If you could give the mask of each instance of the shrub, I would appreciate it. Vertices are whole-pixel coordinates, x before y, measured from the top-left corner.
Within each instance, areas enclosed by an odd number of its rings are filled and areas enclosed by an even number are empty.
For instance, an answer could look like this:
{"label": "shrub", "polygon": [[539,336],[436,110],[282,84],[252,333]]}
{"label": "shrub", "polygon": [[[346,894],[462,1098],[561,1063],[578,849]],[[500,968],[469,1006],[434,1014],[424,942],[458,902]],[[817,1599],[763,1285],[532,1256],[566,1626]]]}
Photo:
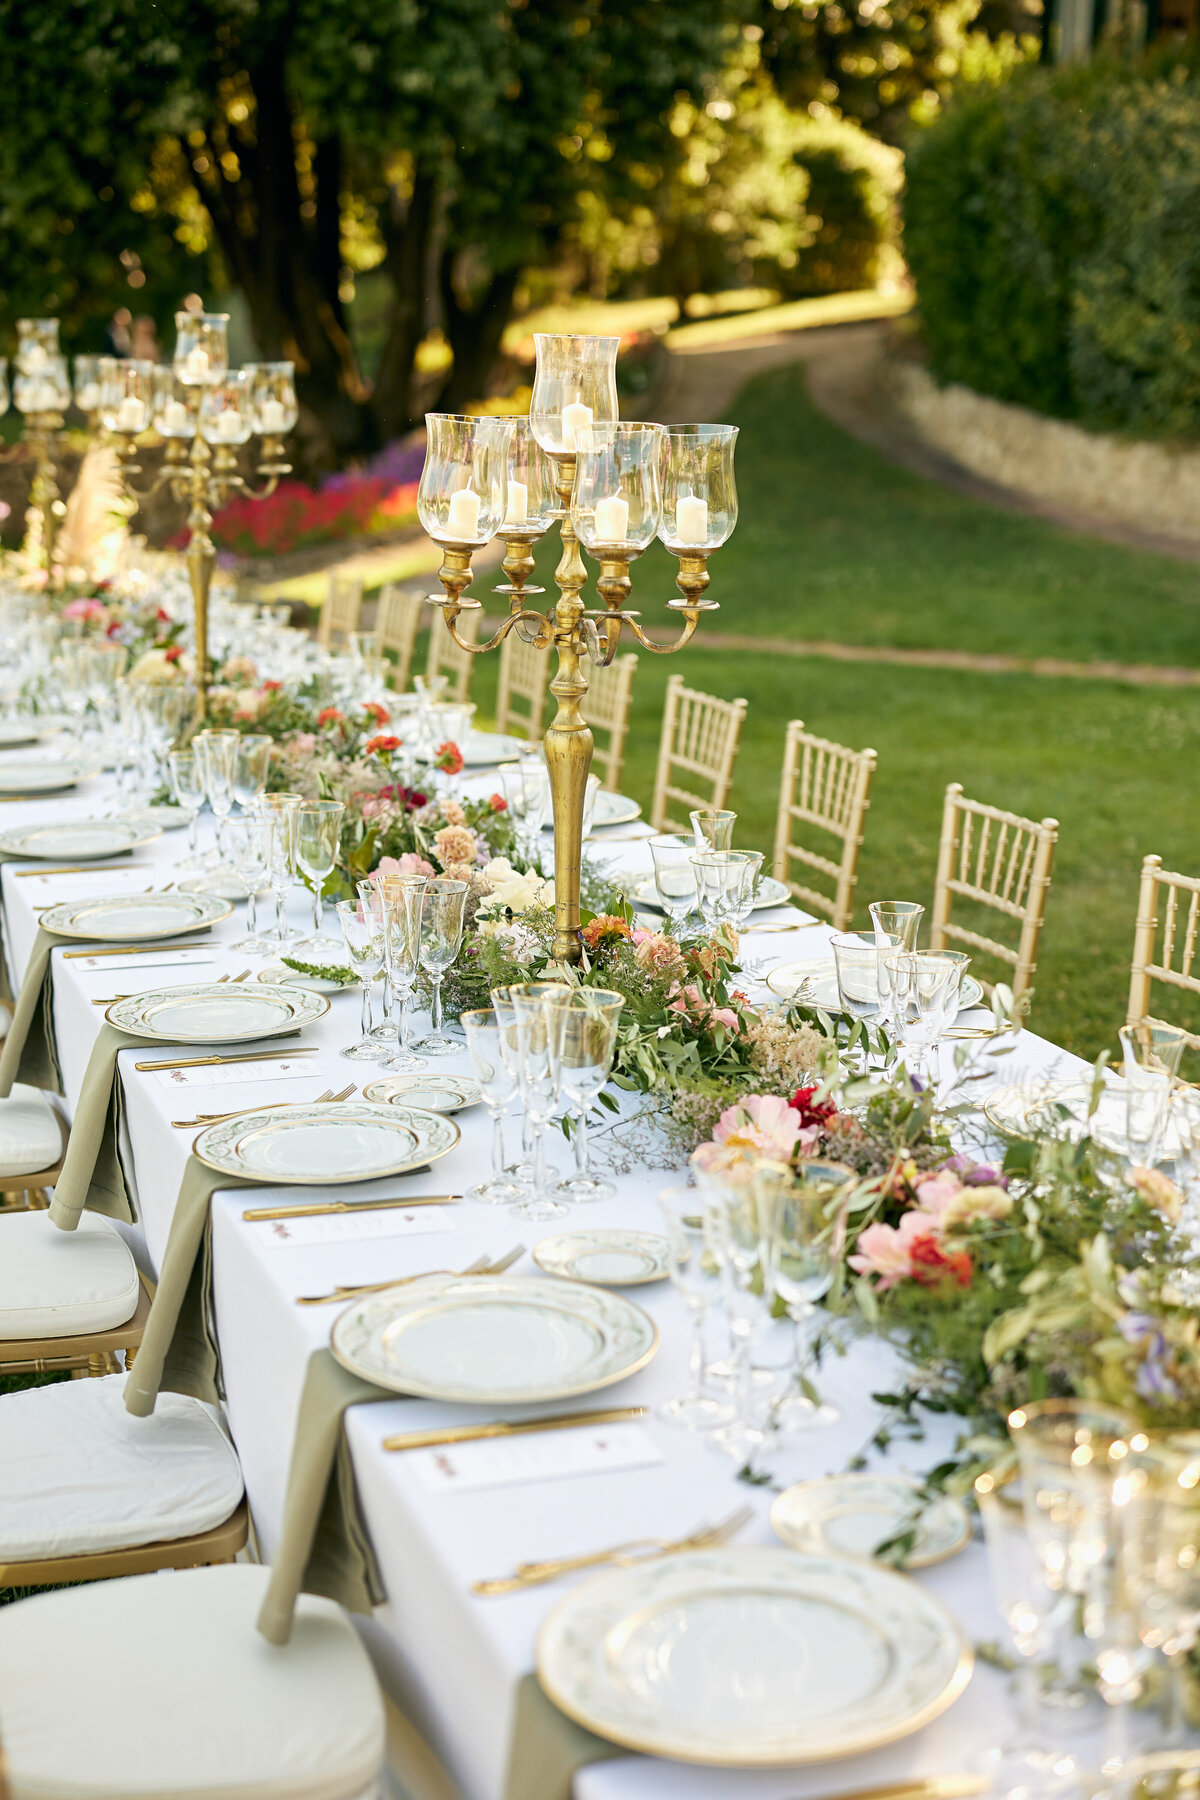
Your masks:
{"label": "shrub", "polygon": [[904,235],[934,375],[994,396],[1099,428],[1191,435],[1200,433],[1200,81],[1194,61],[1171,49],[1136,66],[1100,59],[1083,69],[1021,70],[1004,86],[965,89],[909,150]]}

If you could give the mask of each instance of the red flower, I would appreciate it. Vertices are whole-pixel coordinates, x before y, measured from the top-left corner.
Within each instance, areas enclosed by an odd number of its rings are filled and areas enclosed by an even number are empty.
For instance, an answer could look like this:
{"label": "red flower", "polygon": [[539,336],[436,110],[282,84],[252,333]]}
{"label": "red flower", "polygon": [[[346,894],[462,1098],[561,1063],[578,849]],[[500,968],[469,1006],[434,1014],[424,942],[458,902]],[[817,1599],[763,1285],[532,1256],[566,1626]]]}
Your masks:
{"label": "red flower", "polygon": [[438,747],[436,758],[436,767],[443,772],[450,775],[457,775],[464,766],[464,759],[458,747],[453,743],[448,741]]}
{"label": "red flower", "polygon": [[266,692],[273,692],[280,691],[283,685],[282,681],[277,679],[269,679],[262,682],[262,690]]}
{"label": "red flower", "polygon": [[364,746],[364,754],[389,754],[399,749],[402,744],[402,740],[395,736],[387,735],[376,735],[366,742]]}
{"label": "red flower", "polygon": [[171,615],[164,609],[160,607],[156,612],[156,621],[171,624]]}
{"label": "red flower", "polygon": [[837,1109],[833,1102],[828,1100],[817,1102],[813,1100],[819,1088],[814,1084],[798,1090],[789,1102],[790,1106],[800,1114],[801,1123],[803,1127],[816,1126],[823,1129],[837,1116]]}
{"label": "red flower", "polygon": [[180,660],[183,654],[182,648],[177,645],[171,645],[164,652],[164,659],[168,664],[172,664]]}
{"label": "red flower", "polygon": [[120,628],[120,620],[113,619],[106,629],[106,637],[112,637],[116,635]]}
{"label": "red flower", "polygon": [[390,721],[391,716],[388,710],[378,702],[365,702],[362,706],[363,712],[372,717],[380,727]]}
{"label": "red flower", "polygon": [[495,793],[490,797],[489,804],[494,813],[501,813],[508,810],[508,803],[504,796],[498,793]]}
{"label": "red flower", "polygon": [[931,1235],[922,1235],[913,1240],[910,1251],[913,1279],[926,1287],[936,1287],[949,1280],[964,1288],[970,1286],[972,1278],[972,1265],[969,1253],[965,1251],[948,1251]]}
{"label": "red flower", "polygon": [[344,721],[344,713],[336,707],[326,707],[318,713],[316,723],[319,727]]}

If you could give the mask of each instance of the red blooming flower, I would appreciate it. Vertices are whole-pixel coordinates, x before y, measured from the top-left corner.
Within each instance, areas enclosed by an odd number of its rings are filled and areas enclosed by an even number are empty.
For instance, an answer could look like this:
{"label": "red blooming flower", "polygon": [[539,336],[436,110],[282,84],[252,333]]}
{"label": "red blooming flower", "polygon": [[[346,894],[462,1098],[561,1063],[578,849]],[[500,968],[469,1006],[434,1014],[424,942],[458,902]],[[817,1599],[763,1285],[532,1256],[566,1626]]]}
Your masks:
{"label": "red blooming flower", "polygon": [[364,747],[364,754],[390,754],[401,747],[402,740],[395,736],[389,735],[376,735],[367,741]]}
{"label": "red blooming flower", "polygon": [[450,775],[456,775],[461,771],[464,765],[464,759],[457,745],[448,741],[438,747],[436,757],[436,767],[441,771]]}
{"label": "red blooming flower", "polygon": [[318,713],[316,722],[319,727],[344,721],[344,713],[336,707],[326,707]]}
{"label": "red blooming flower", "polygon": [[164,609],[160,607],[156,612],[156,619],[158,622],[171,623],[171,615]]}
{"label": "red blooming flower", "polygon": [[494,793],[490,798],[489,803],[494,813],[501,813],[508,810],[508,803],[504,796],[498,793]]}
{"label": "red blooming flower", "polygon": [[928,1287],[936,1287],[947,1281],[952,1281],[961,1287],[969,1287],[972,1279],[972,1263],[968,1251],[947,1251],[932,1234],[914,1238],[910,1248],[912,1275],[917,1282]]}
{"label": "red blooming flower", "polygon": [[800,1114],[802,1126],[817,1126],[823,1129],[837,1116],[837,1109],[834,1103],[828,1099],[818,1102],[813,1099],[819,1090],[815,1084],[797,1090],[788,1104]]}
{"label": "red blooming flower", "polygon": [[387,709],[378,702],[365,702],[362,706],[363,712],[374,718],[377,724],[381,726],[390,722],[391,715]]}
{"label": "red blooming flower", "polygon": [[182,648],[177,645],[168,646],[164,653],[164,659],[168,664],[172,664],[180,660],[183,654]]}
{"label": "red blooming flower", "polygon": [[283,686],[282,681],[277,679],[267,679],[262,684],[263,691],[275,692],[281,690]]}

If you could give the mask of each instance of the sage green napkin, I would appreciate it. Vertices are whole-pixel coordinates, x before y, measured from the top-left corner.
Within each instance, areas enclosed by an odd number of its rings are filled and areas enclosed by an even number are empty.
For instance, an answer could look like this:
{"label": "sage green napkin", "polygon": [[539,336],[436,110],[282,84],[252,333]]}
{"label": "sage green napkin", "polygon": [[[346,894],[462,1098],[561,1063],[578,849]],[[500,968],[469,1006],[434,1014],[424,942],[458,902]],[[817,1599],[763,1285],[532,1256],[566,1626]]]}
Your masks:
{"label": "sage green napkin", "polygon": [[214,1191],[261,1186],[208,1168],[193,1155],[186,1165],[172,1219],[157,1286],[141,1345],[124,1387],[125,1408],[137,1417],[152,1414],[160,1389],[165,1388],[215,1404],[223,1395],[212,1295],[211,1237],[211,1202]]}
{"label": "sage green napkin", "polygon": [[356,1376],[342,1367],[328,1350],[319,1350],[310,1357],[301,1401],[288,1480],[280,1542],[272,1563],[271,1580],[257,1620],[258,1631],[272,1643],[282,1645],[290,1639],[296,1599],[302,1590],[333,1598],[349,1610],[367,1613],[385,1597],[369,1536],[361,1518],[349,1450],[343,1427],[345,1408],[366,1401],[396,1399],[395,1393]]}
{"label": "sage green napkin", "polygon": [[531,1672],[520,1681],[504,1793],[508,1800],[571,1800],[574,1773],[585,1765],[629,1753],[626,1749],[587,1730],[564,1714],[547,1696],[535,1672]]}
{"label": "sage green napkin", "polygon": [[15,1081],[60,1094],[63,1090],[53,1026],[52,949],[71,941],[39,926],[37,935],[15,1004],[7,1035],[0,1050],[0,1098],[7,1098]]}
{"label": "sage green napkin", "polygon": [[84,1209],[129,1223],[135,1218],[120,1161],[119,1144],[123,1099],[116,1058],[123,1048],[147,1048],[144,1040],[118,1030],[105,1021],[93,1046],[75,1109],[62,1171],[54,1187],[49,1217],[62,1230],[74,1230]]}

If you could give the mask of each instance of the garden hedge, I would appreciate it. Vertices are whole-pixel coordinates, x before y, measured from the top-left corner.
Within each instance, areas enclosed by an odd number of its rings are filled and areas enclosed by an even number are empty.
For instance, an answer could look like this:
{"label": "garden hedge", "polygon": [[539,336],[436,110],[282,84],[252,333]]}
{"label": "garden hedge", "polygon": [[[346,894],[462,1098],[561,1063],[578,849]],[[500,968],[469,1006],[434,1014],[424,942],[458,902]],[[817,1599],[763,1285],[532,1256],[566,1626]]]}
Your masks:
{"label": "garden hedge", "polygon": [[1153,435],[1200,436],[1200,64],[1179,50],[1159,53],[1136,67],[1102,58],[1081,69],[1020,69],[1006,84],[965,89],[908,150],[904,237],[933,374],[999,398],[1099,428]]}

